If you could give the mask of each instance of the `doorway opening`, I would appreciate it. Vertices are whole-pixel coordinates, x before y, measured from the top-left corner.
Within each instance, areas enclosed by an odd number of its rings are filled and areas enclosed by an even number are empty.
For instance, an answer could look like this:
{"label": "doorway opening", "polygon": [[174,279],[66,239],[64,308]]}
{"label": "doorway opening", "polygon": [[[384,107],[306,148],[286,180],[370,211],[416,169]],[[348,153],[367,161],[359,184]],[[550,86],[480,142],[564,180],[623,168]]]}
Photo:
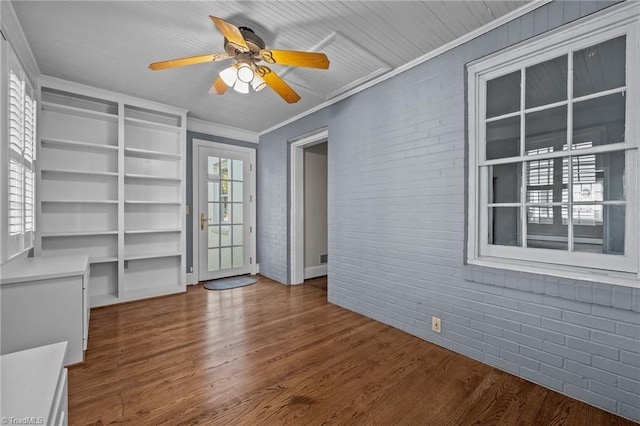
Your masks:
{"label": "doorway opening", "polygon": [[327,199],[328,131],[325,129],[291,143],[291,228],[290,284],[301,284],[306,279],[326,275],[328,271],[328,256]]}

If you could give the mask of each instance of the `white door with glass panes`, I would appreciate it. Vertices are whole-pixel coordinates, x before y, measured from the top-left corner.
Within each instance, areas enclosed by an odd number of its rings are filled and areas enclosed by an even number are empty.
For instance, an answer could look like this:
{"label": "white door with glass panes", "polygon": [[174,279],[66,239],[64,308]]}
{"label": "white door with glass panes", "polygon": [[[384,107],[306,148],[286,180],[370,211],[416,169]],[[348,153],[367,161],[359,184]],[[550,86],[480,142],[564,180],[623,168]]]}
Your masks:
{"label": "white door with glass panes", "polygon": [[250,205],[251,182],[250,157],[248,153],[200,146],[199,151],[199,209],[197,213],[199,242],[199,280],[202,281],[243,274],[251,272]]}

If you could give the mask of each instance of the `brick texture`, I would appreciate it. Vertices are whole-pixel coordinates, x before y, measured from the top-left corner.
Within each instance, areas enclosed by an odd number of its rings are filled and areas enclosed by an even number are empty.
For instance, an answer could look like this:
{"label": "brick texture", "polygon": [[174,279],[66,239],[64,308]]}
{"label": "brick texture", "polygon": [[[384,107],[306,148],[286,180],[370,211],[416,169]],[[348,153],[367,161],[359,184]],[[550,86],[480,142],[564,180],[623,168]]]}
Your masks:
{"label": "brick texture", "polygon": [[[610,2],[552,2],[529,14],[342,101],[260,137],[258,149],[258,240],[260,272],[283,283],[288,283],[289,140],[326,125],[329,130],[329,301],[460,353],[614,413],[640,421],[638,399],[640,352],[640,289],[622,288],[612,285],[465,265],[466,193],[466,110],[465,99],[466,63],[609,6]],[[442,334],[431,332],[430,316],[442,317]]]}

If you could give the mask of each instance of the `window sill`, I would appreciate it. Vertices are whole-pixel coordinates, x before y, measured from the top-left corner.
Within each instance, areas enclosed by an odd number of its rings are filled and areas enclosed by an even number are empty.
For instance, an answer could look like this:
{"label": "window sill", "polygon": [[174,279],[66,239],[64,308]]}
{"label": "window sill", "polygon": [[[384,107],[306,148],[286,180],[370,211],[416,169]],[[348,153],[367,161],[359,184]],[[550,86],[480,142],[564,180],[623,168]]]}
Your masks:
{"label": "window sill", "polygon": [[563,266],[553,265],[530,261],[523,261],[491,257],[481,257],[467,259],[468,264],[486,267],[536,274],[540,274],[585,281],[597,283],[603,283],[634,288],[640,288],[640,279],[637,274],[625,273],[592,269],[587,268]]}

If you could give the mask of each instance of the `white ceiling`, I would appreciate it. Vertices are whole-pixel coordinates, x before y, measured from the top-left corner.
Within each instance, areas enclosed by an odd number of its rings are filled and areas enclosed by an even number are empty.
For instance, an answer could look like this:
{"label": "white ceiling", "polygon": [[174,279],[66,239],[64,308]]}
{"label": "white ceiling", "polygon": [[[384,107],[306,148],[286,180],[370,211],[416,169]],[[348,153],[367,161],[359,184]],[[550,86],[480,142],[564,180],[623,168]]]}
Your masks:
{"label": "white ceiling", "polygon": [[[188,109],[190,117],[258,133],[311,109],[374,78],[404,65],[524,5],[526,1],[194,1],[13,1],[13,6],[42,74]],[[152,72],[146,68],[151,62],[223,51],[223,37],[207,16],[214,15],[238,26],[249,26],[264,40],[268,48],[305,51],[318,50],[326,53],[331,62],[329,70],[324,70],[271,66],[303,97],[297,104],[287,104],[271,90],[243,95],[230,90],[222,96],[208,94],[209,89],[218,74],[229,62],[208,63]]]}

